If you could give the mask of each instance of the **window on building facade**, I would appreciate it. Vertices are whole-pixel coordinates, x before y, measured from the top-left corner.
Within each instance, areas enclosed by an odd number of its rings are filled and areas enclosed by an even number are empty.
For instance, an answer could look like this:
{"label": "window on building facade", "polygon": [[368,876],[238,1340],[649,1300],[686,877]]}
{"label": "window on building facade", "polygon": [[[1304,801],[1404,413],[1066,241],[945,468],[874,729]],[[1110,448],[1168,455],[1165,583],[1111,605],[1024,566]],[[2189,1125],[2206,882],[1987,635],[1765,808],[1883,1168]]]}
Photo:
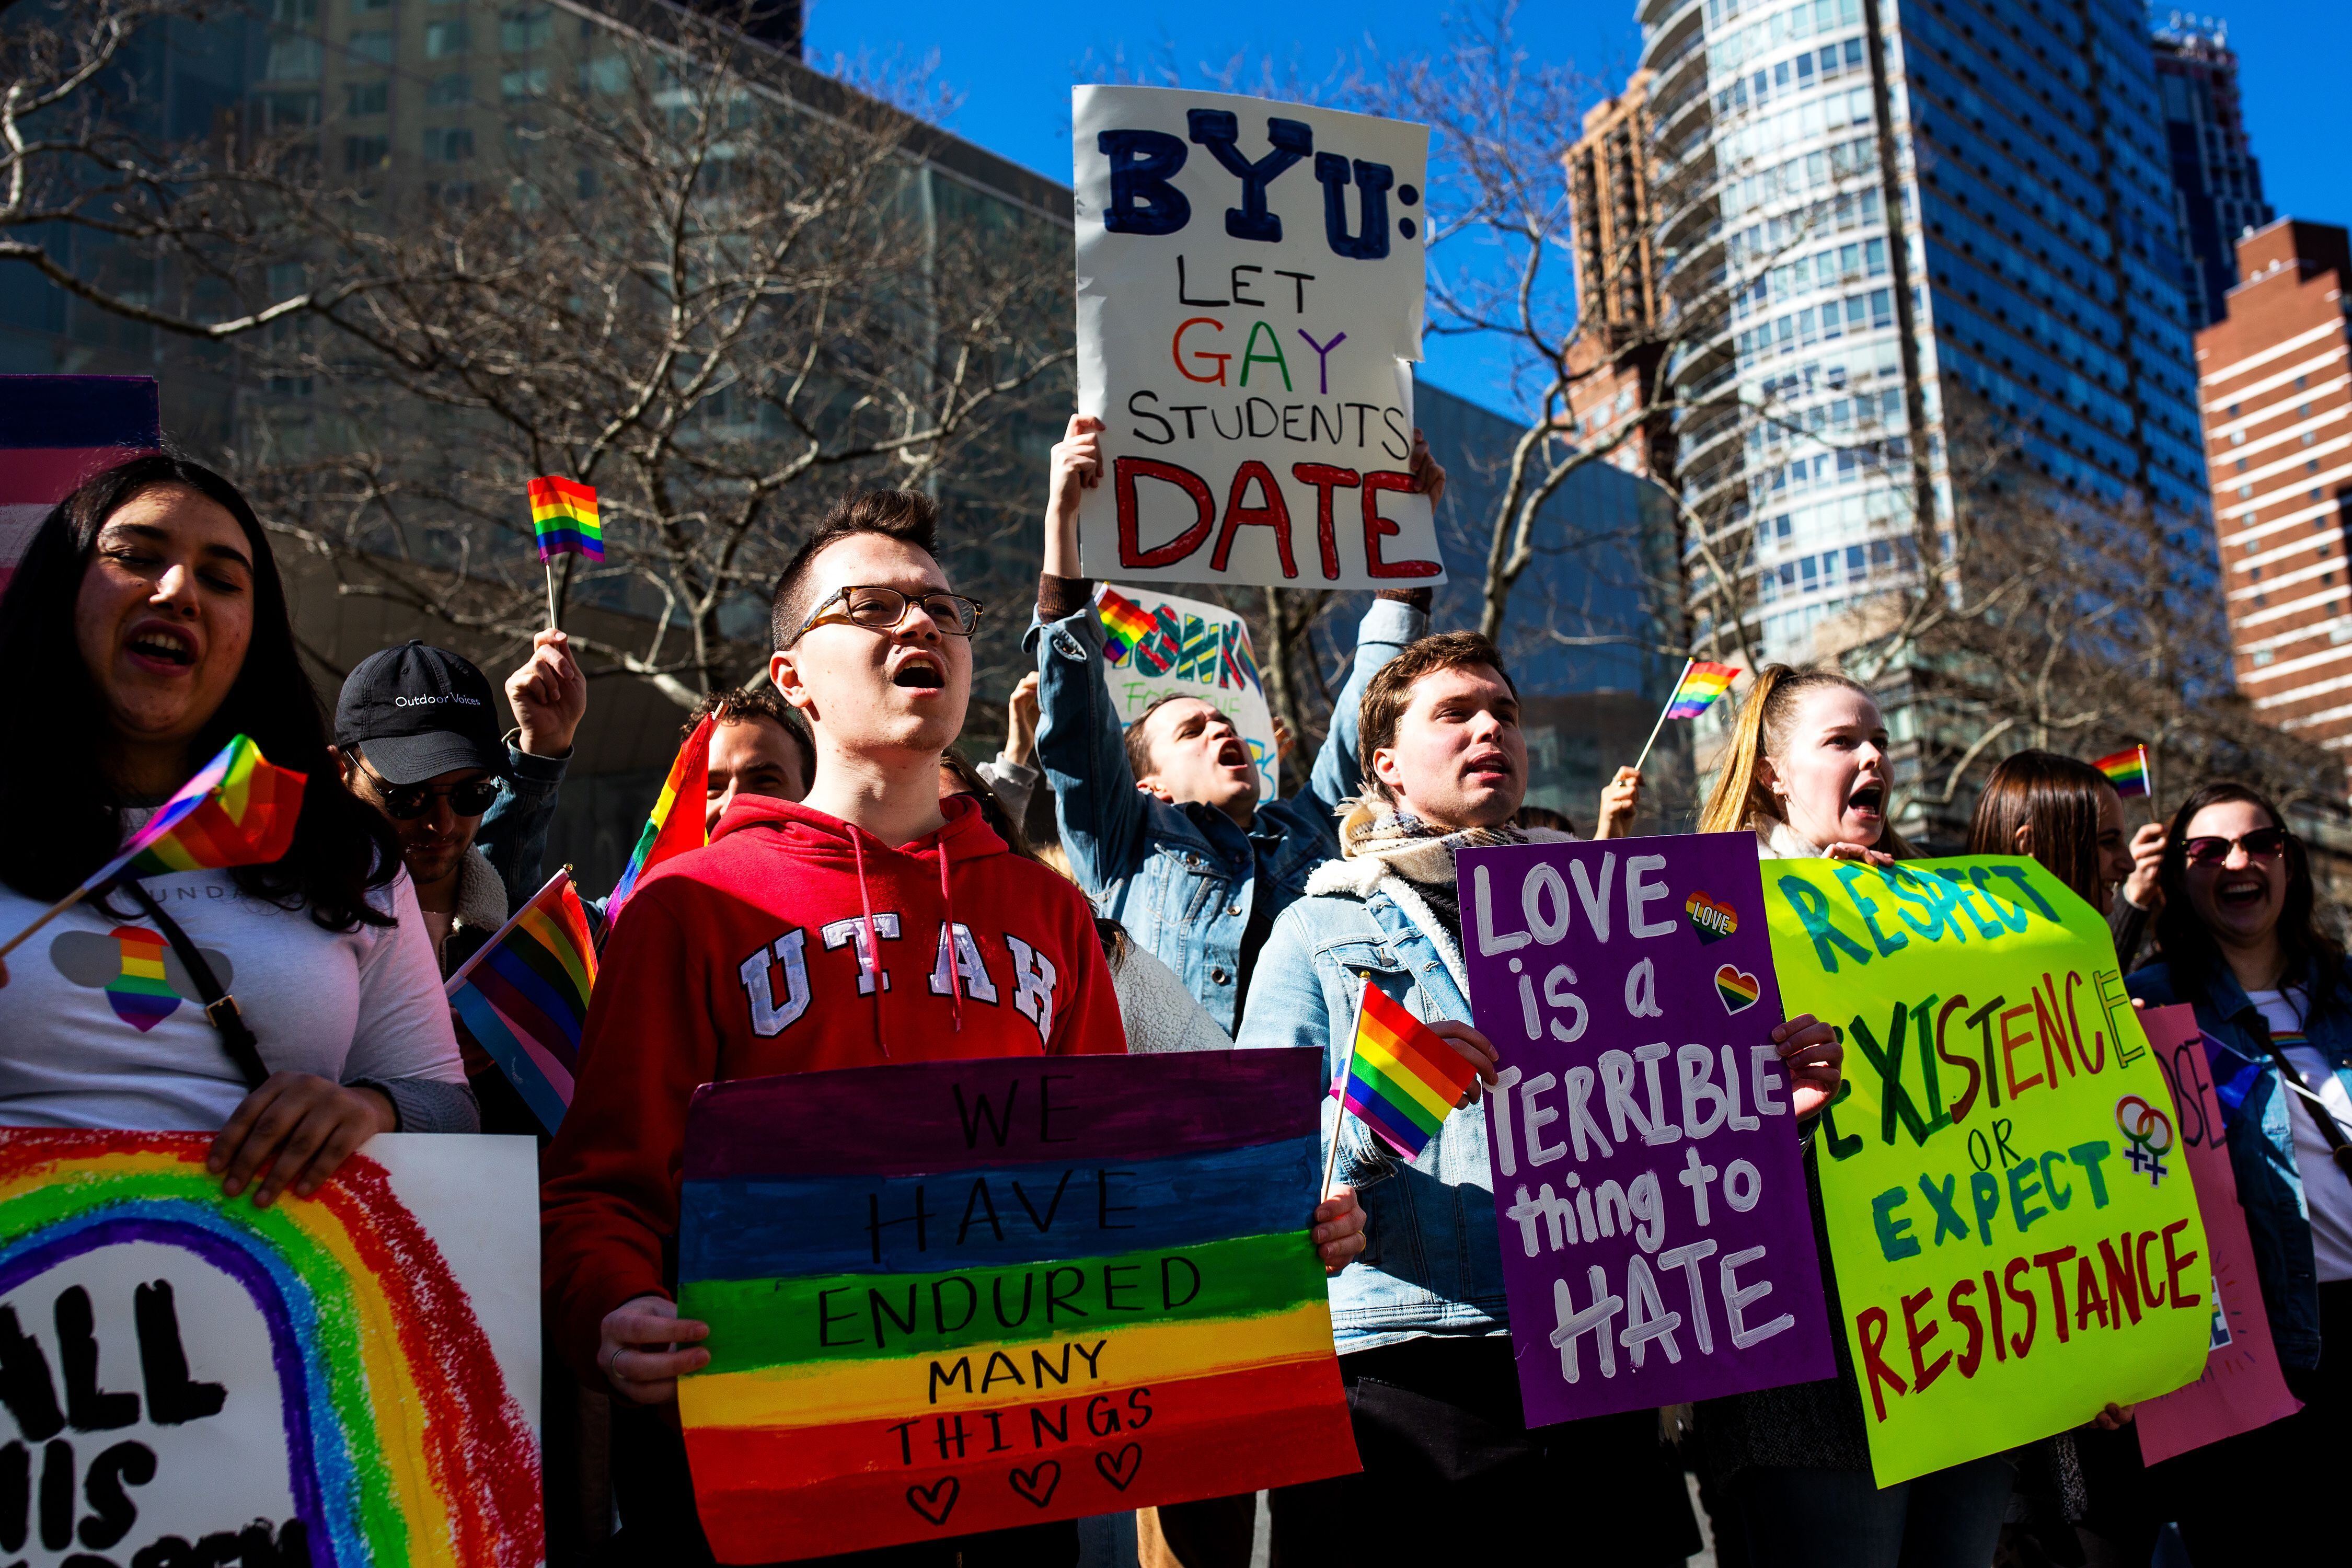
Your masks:
{"label": "window on building facade", "polygon": [[424,157],[427,163],[454,163],[470,160],[475,154],[474,132],[470,127],[428,127],[424,133]]}
{"label": "window on building facade", "polygon": [[443,107],[466,105],[471,101],[472,92],[469,76],[461,73],[442,76],[433,79],[426,89],[426,101],[429,106]]}
{"label": "window on building facade", "polygon": [[381,114],[388,110],[389,81],[380,79],[373,81],[347,83],[347,114],[355,117]]}
{"label": "window on building facade", "polygon": [[467,20],[461,17],[428,23],[425,31],[425,53],[427,58],[437,59],[465,53],[470,47],[470,31]]}

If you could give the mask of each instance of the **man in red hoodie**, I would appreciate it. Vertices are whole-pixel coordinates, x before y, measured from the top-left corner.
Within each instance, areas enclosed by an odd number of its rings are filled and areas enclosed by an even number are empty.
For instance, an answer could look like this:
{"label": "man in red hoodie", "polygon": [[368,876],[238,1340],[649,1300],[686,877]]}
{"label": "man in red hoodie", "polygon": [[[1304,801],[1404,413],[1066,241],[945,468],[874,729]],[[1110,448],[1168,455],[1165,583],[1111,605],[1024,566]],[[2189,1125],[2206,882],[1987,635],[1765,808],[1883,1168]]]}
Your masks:
{"label": "man in red hoodie", "polygon": [[[939,798],[939,755],[961,730],[971,680],[971,637],[981,606],[953,594],[935,558],[936,504],[919,493],[875,491],[838,505],[783,571],[773,595],[772,680],[809,721],[819,763],[803,803],[745,795],[726,811],[708,847],[678,857],[647,877],[627,904],[604,950],[572,1104],[543,1164],[543,1296],[554,1343],[578,1376],[638,1405],[671,1406],[677,1376],[707,1365],[706,1325],[677,1318],[671,1279],[686,1108],[695,1087],[719,1079],[932,1058],[1122,1052],[1124,1034],[1089,905],[1073,883],[1008,852],[967,798]],[[1315,1238],[1329,1268],[1361,1251],[1361,1220],[1350,1193],[1316,1211]],[[656,1525],[657,1562],[709,1561],[689,1514]],[[632,1545],[631,1483],[616,1419],[614,1473]],[[651,1489],[677,1491],[683,1453],[646,1460],[680,1468]],[[1052,1561],[1032,1542],[1021,1561]]]}

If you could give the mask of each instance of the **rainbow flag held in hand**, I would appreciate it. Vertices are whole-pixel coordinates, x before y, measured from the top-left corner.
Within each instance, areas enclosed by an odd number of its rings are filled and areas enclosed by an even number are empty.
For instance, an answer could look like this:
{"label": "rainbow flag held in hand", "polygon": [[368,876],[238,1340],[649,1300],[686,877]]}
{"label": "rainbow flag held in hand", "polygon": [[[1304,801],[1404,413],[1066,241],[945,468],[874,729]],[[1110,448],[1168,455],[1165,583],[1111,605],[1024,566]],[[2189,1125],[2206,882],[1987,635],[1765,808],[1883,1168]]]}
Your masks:
{"label": "rainbow flag held in hand", "polygon": [[450,977],[446,986],[458,1038],[494,1061],[548,1131],[555,1132],[572,1098],[582,1034],[597,971],[596,951],[586,914],[567,871],[561,871]]}
{"label": "rainbow flag held in hand", "polygon": [[1357,1033],[1344,1084],[1334,1086],[1347,1110],[1408,1160],[1419,1154],[1477,1077],[1475,1065],[1398,1002],[1367,982],[1358,1019]]}
{"label": "rainbow flag held in hand", "polygon": [[1725,692],[1742,671],[1737,668],[1692,659],[1668,702],[1664,717],[1673,720],[1693,719],[1703,713]]}
{"label": "rainbow flag held in hand", "polygon": [[2149,794],[2149,781],[2145,746],[2137,746],[2096,760],[2091,764],[2106,777],[2121,797],[2145,796]]}
{"label": "rainbow flag held in hand", "polygon": [[529,480],[528,489],[537,547],[542,563],[564,553],[577,554],[596,562],[605,558],[595,489],[561,477],[548,476]]}
{"label": "rainbow flag held in hand", "polygon": [[632,895],[645,873],[674,856],[703,847],[709,842],[705,820],[710,738],[716,716],[706,716],[683,743],[628,862],[604,909],[607,921],[616,919],[624,901]]}
{"label": "rainbow flag held in hand", "polygon": [[242,734],[236,736],[131,836],[116,858],[83,883],[84,890],[94,890],[122,872],[142,877],[268,863],[282,858],[290,847],[307,781],[305,773],[267,763],[256,743]]}

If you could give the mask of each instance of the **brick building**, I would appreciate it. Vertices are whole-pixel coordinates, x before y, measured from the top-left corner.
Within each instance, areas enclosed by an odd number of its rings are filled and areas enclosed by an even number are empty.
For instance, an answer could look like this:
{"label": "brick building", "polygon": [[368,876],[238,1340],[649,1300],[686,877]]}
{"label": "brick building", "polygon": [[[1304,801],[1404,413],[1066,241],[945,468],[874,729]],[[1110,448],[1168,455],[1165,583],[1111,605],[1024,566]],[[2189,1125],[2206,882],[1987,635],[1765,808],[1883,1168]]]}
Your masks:
{"label": "brick building", "polygon": [[[1570,228],[1580,325],[1571,342],[1569,424],[1581,440],[1612,430],[1645,405],[1664,349],[1655,336],[1663,316],[1655,249],[1656,217],[1651,187],[1649,72],[1636,71],[1622,93],[1593,107],[1583,117],[1581,136],[1564,158],[1570,199]],[[1653,416],[1611,455],[1610,461],[1628,472],[1663,479],[1672,471],[1674,440],[1670,418]]]}
{"label": "brick building", "polygon": [[2196,336],[2200,403],[2238,681],[2266,721],[2352,758],[2352,346],[2346,313],[2352,263],[2346,228],[2284,218],[2245,235],[2235,247],[2240,282],[2227,291],[2227,315]]}

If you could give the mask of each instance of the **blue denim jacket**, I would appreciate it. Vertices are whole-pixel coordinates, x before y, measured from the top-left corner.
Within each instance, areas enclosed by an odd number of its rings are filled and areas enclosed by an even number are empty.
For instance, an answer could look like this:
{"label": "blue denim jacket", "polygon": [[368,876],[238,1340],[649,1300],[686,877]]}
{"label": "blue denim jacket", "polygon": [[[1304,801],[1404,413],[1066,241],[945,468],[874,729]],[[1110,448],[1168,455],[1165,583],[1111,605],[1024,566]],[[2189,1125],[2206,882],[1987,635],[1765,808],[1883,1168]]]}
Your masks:
{"label": "blue denim jacket", "polygon": [[[1335,1180],[1356,1187],[1365,1211],[1367,1248],[1359,1260],[1328,1281],[1336,1344],[1343,1354],[1427,1334],[1493,1334],[1507,1331],[1507,1315],[1487,1149],[1485,1100],[1454,1112],[1419,1155],[1408,1163],[1375,1140],[1328,1094],[1321,1102],[1324,1148],[1337,1132],[1340,1140]],[[1326,865],[1277,921],[1255,968],[1238,1047],[1313,1047],[1325,1052],[1327,1084],[1342,1070],[1360,990],[1369,981],[1423,1019],[1472,1019],[1456,945],[1410,885],[1370,862],[1349,860]]]}
{"label": "blue denim jacket", "polygon": [[[2189,1002],[2207,1039],[2208,1062],[2223,1110],[2232,1163],[2274,1342],[2284,1363],[2304,1369],[2317,1366],[2322,1349],[2315,1256],[2307,1209],[2289,1121],[2292,1095],[2283,1091],[2267,1047],[2268,1030],[2258,1010],[2226,967],[2200,984],[2178,982],[2167,964],[2158,962],[2129,975],[2126,983],[2132,995],[2155,1007]],[[2338,1006],[2313,1017],[2306,1024],[2307,1042],[2331,1062],[2337,1079],[2352,1089],[2352,1014]],[[2312,976],[2308,971],[2290,984],[2309,988]]]}
{"label": "blue denim jacket", "polygon": [[1131,937],[1173,969],[1223,1029],[1232,1032],[1240,1014],[1241,944],[1260,900],[1269,922],[1300,895],[1315,866],[1339,857],[1335,808],[1360,787],[1357,745],[1362,694],[1375,670],[1428,628],[1425,614],[1398,601],[1376,600],[1361,621],[1351,676],[1335,700],[1330,728],[1305,790],[1291,798],[1262,803],[1246,834],[1220,810],[1197,803],[1171,805],[1139,792],[1125,752],[1122,724],[1104,671],[1104,630],[1094,605],[1046,626],[1034,620],[1028,635],[1040,670],[1038,760],[1055,795],[1062,838],[1077,879],[1102,915],[1120,921]]}
{"label": "blue denim jacket", "polygon": [[546,840],[570,758],[542,758],[530,754],[510,744],[507,747],[509,770],[499,783],[499,795],[480,821],[473,841],[498,872],[506,889],[509,912],[519,909],[544,885],[548,878],[543,866]]}

